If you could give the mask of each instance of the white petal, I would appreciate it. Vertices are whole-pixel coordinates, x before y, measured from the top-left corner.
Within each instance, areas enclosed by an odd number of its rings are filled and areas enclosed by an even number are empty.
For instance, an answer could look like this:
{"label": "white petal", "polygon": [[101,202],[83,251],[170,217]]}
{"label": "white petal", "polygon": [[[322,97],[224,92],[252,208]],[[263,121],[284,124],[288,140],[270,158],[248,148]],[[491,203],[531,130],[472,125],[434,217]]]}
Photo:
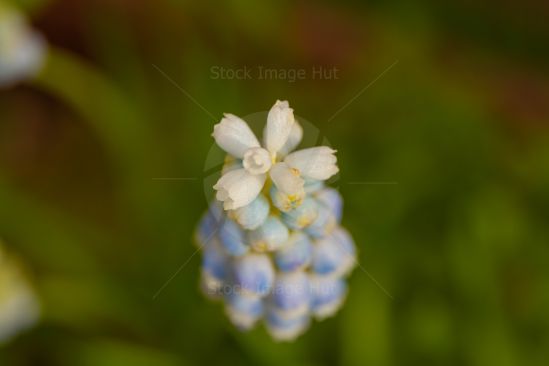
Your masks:
{"label": "white petal", "polygon": [[288,195],[296,194],[303,191],[304,181],[300,176],[298,171],[289,167],[286,163],[283,162],[275,164],[270,171],[270,176],[276,186],[278,190]]}
{"label": "white petal", "polygon": [[228,153],[238,158],[242,158],[246,150],[253,147],[260,147],[258,140],[245,121],[234,115],[230,114],[225,114],[225,116],[219,123],[214,126],[214,131],[212,135],[219,146]]}
{"label": "white petal", "polygon": [[325,146],[321,146],[300,150],[289,154],[284,160],[290,167],[298,170],[302,176],[319,180],[325,180],[336,174],[339,170],[336,164],[337,160],[336,156],[333,154],[337,151]]}
{"label": "white petal", "polygon": [[224,203],[224,210],[233,210],[247,205],[255,199],[263,187],[266,177],[265,175],[251,175],[243,168],[230,171],[220,178],[213,188],[217,191],[216,198]]}
{"label": "white petal", "polygon": [[263,133],[265,148],[274,155],[282,148],[288,139],[294,124],[294,120],[293,109],[290,108],[287,101],[277,101],[268,113],[267,122]]}
{"label": "white petal", "polygon": [[296,119],[293,125],[288,139],[284,145],[279,151],[278,154],[282,156],[285,156],[296,148],[300,143],[302,139],[303,135],[303,129]]}

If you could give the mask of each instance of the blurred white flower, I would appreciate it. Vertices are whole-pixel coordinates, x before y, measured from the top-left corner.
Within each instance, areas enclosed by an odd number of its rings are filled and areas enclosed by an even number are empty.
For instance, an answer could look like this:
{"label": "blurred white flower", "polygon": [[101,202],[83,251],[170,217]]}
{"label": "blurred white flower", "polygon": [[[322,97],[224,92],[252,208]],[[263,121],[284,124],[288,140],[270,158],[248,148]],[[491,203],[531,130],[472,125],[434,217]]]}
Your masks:
{"label": "blurred white flower", "polygon": [[0,241],[0,344],[6,342],[23,330],[35,324],[39,316],[39,303],[30,285],[24,277],[17,263],[4,252],[2,248],[2,244]]}
{"label": "blurred white flower", "polygon": [[46,43],[43,37],[38,33],[31,29],[23,14],[14,9],[3,4],[0,4],[0,88],[8,86],[32,76],[38,72],[42,66],[44,62],[46,50]]}

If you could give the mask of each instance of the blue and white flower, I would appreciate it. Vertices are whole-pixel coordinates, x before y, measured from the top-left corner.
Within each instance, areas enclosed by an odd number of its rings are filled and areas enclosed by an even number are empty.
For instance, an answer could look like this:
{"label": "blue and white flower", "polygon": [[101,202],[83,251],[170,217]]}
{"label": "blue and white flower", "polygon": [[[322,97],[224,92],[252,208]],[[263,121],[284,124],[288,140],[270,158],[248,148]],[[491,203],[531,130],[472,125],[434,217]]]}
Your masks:
{"label": "blue and white flower", "polygon": [[356,247],[350,235],[340,224],[342,215],[342,197],[335,189],[325,186],[324,182],[338,172],[335,150],[324,146],[295,151],[303,136],[303,130],[294,118],[293,111],[286,102],[277,101],[269,112],[261,144],[244,120],[228,113],[215,127],[213,135],[218,145],[228,153],[221,176],[215,185],[216,199],[200,222],[196,235],[197,242],[203,247],[203,258],[201,284],[207,296],[224,300],[227,317],[240,330],[252,329],[259,321],[263,321],[267,331],[276,341],[291,341],[306,331],[313,318],[320,320],[335,314],[345,301],[347,290],[346,277],[354,267],[356,260]]}

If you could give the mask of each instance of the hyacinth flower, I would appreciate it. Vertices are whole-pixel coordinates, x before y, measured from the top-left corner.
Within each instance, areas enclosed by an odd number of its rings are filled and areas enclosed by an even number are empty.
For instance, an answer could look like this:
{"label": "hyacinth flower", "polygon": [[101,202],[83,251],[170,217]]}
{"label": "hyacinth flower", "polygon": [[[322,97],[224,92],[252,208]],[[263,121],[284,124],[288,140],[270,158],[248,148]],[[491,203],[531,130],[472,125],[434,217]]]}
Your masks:
{"label": "hyacinth flower", "polygon": [[39,315],[39,304],[35,294],[32,288],[24,276],[18,263],[3,250],[1,240],[0,243],[0,345],[8,341],[19,333],[35,324]]}
{"label": "hyacinth flower", "polygon": [[214,200],[200,221],[194,238],[202,251],[201,288],[208,297],[222,301],[229,320],[240,330],[249,330],[261,321],[274,340],[290,341],[304,333],[314,319],[321,320],[335,314],[343,304],[347,293],[346,279],[356,263],[356,248],[351,236],[341,225],[342,211],[342,198],[338,191],[325,185],[324,181],[338,173],[336,150],[323,146],[294,151],[301,141],[304,132],[294,117],[287,101],[277,101],[268,113],[261,144],[244,119],[226,113],[219,124],[214,126],[213,136],[218,146],[228,153],[219,179],[213,187],[216,192]]}
{"label": "hyacinth flower", "polygon": [[9,86],[35,75],[43,67],[47,47],[44,38],[38,33],[31,29],[24,15],[0,1],[0,88]]}

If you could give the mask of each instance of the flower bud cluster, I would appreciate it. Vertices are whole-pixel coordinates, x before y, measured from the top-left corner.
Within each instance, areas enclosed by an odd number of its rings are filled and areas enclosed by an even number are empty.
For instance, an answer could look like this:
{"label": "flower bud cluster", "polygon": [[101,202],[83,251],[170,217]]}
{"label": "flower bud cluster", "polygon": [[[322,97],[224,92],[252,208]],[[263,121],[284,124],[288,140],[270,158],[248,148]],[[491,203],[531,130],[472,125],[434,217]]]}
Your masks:
{"label": "flower bud cluster", "polygon": [[259,321],[263,321],[267,330],[275,340],[290,341],[302,334],[308,327],[313,317],[320,320],[335,314],[344,302],[347,292],[346,277],[356,264],[356,247],[350,235],[340,224],[342,215],[342,198],[338,191],[325,185],[324,181],[338,172],[334,150],[328,147],[317,147],[291,152],[301,141],[302,129],[294,118],[293,111],[286,102],[277,101],[269,113],[264,133],[263,148],[245,121],[228,113],[214,129],[214,137],[218,145],[228,153],[221,177],[215,185],[216,197],[199,223],[195,237],[202,251],[201,288],[208,297],[223,300],[228,319],[241,330],[252,329]]}

